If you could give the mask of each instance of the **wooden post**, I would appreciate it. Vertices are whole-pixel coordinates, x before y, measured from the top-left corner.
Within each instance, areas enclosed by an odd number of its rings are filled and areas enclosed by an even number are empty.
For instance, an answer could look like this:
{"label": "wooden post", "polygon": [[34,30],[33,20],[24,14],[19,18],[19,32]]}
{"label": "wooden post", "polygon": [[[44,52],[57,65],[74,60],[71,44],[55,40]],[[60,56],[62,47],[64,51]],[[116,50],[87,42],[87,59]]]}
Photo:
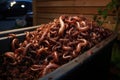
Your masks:
{"label": "wooden post", "polygon": [[36,12],[37,10],[37,5],[36,4],[37,0],[33,0],[33,4],[32,2],[33,6],[33,24],[34,26],[38,24],[37,23],[36,20],[37,22],[37,17],[38,13]]}

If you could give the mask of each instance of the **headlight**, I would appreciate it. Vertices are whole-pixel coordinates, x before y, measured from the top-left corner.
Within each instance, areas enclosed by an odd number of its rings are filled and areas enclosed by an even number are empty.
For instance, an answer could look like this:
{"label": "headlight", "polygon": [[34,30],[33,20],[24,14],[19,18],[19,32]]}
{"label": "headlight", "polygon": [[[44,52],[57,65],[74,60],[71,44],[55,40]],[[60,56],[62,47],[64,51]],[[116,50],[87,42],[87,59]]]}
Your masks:
{"label": "headlight", "polygon": [[20,6],[23,8],[25,8],[25,5],[23,4]]}
{"label": "headlight", "polygon": [[11,7],[16,4],[16,1],[12,1],[11,3],[10,1],[10,5]]}

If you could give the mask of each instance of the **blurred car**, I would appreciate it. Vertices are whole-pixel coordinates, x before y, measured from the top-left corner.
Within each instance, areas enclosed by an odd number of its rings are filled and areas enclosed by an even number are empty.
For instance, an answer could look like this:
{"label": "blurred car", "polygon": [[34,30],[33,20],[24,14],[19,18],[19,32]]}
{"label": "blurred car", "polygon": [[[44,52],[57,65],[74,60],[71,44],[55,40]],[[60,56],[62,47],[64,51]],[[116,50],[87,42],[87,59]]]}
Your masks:
{"label": "blurred car", "polygon": [[0,17],[3,18],[10,17],[14,17],[19,16],[26,15],[26,13],[32,11],[32,0],[10,0],[8,1],[3,4],[2,3],[0,10],[1,8],[0,13]]}

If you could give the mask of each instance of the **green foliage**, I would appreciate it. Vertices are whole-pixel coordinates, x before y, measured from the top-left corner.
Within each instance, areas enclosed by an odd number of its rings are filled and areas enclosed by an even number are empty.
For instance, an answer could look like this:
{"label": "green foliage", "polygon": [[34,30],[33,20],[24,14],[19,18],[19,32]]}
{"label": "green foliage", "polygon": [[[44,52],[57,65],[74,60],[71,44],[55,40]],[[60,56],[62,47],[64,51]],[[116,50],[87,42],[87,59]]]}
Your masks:
{"label": "green foliage", "polygon": [[112,52],[112,56],[111,58],[112,64],[113,62],[116,66],[116,67],[120,68],[120,50],[119,43],[115,43],[113,46]]}
{"label": "green foliage", "polygon": [[[106,5],[105,9],[103,9],[99,8],[98,11],[98,15],[94,15],[93,18],[93,20],[97,22],[99,26],[101,26],[105,23],[105,19],[106,20],[108,16],[108,12],[111,11],[115,12],[112,14],[115,14],[117,18],[118,16],[119,18],[118,12],[120,5],[120,0],[112,0]],[[119,19],[116,19],[116,23],[118,20]],[[101,18],[103,19],[100,19]],[[117,28],[117,25],[116,26]]]}

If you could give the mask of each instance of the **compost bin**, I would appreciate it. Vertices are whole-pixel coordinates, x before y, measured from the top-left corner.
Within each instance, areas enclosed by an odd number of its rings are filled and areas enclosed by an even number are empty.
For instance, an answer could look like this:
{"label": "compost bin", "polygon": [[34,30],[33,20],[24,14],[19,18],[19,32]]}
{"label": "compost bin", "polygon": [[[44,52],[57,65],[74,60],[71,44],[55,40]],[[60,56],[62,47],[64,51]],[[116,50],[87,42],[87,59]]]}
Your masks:
{"label": "compost bin", "polygon": [[[42,73],[42,71],[46,71],[39,68],[42,66],[38,66],[35,69],[36,65],[42,64],[44,63],[42,62],[38,62],[39,64],[36,62],[33,64],[36,59],[37,61],[37,57],[39,57],[39,54],[35,54],[38,53],[33,48],[31,44],[32,42],[26,44],[26,41],[23,40],[30,39],[31,35],[26,35],[31,33],[29,33],[29,29],[30,30],[32,30],[32,28],[30,29],[29,28],[25,30],[28,32],[24,33],[19,33],[12,37],[7,36],[1,37],[0,38],[0,54],[1,52],[0,59],[0,64],[1,72],[0,70],[1,76],[0,74],[0,79],[18,80],[22,79],[29,80],[33,80],[37,78],[34,78],[34,73],[36,76],[38,72],[39,75],[44,74],[46,75],[39,77],[39,80],[85,80],[89,78],[89,79],[96,80],[107,80],[109,76],[109,70],[111,58],[112,48],[112,46],[117,36],[117,34],[111,31],[110,32],[111,34],[103,39],[103,40],[88,49],[89,48],[87,47],[92,45],[88,44],[84,47],[80,49],[84,49],[86,51],[81,52],[75,57],[66,61],[66,59],[65,60],[61,60],[64,58],[58,58],[60,59],[59,62],[57,62],[53,59],[55,58],[57,61],[58,57],[50,57],[53,56],[53,54],[51,55],[48,54],[47,61],[52,61],[49,63],[45,63],[44,65],[48,64],[47,65],[51,64],[55,66],[56,70],[50,70],[50,74],[49,72],[48,74]],[[47,25],[43,25],[39,26],[42,28],[37,28],[37,30],[38,32],[34,31],[30,31],[33,34],[37,34],[40,31],[40,30],[44,32],[39,34],[42,36],[38,40],[42,41],[44,39],[42,38],[46,39],[48,38],[44,35],[48,33],[49,33],[49,29],[47,33],[44,33],[50,24],[55,26],[49,26],[50,27],[55,28],[53,27],[58,26],[59,28],[56,28],[60,30],[60,26],[65,20],[72,20],[64,23],[69,23],[69,24],[71,28],[76,27],[76,21],[79,22],[78,16],[76,17],[77,16],[70,18],[65,16],[61,16],[63,17],[63,21],[62,22],[61,17],[57,20],[53,20],[56,21],[55,24],[51,23],[47,24]],[[23,47],[23,51],[22,53],[16,53],[17,51],[20,47],[18,47],[19,46],[23,45],[23,43],[17,45],[17,48],[15,48],[15,46],[13,51],[13,46],[11,46],[12,41],[17,38],[20,42],[25,42],[25,46],[21,46]],[[76,38],[82,42],[80,43],[84,43],[84,41],[85,40],[81,38],[90,39],[87,37],[83,37],[79,36],[81,39]],[[82,19],[81,24],[83,27],[86,27],[86,25],[84,26],[84,22],[87,19],[79,17]],[[50,43],[55,42],[56,45],[58,43],[55,41],[53,41],[49,43],[47,41],[44,47],[48,44],[50,44],[53,46],[55,46]],[[87,28],[85,29],[82,30],[89,30],[89,35],[94,28]],[[46,61],[45,55],[42,56],[43,59],[39,58],[38,60],[42,60]],[[59,49],[54,48],[59,52],[61,52],[62,48],[58,46]],[[31,46],[25,50],[24,47],[28,46],[27,44],[28,44]],[[79,35],[80,34],[86,36],[86,35],[82,33],[86,32],[84,31],[78,34]],[[35,37],[37,36],[33,35],[32,37],[31,41],[35,41],[34,40],[33,36]],[[88,25],[87,27],[93,23],[85,23]],[[101,28],[100,30],[104,31],[103,32],[104,34],[105,29]],[[57,40],[58,42],[61,37],[61,34],[59,38],[57,38]],[[57,67],[56,69],[56,64],[57,66],[59,64],[64,64]],[[65,57],[65,55],[61,57],[67,58],[69,56]],[[71,40],[76,37],[72,36]],[[42,54],[47,53],[45,50]],[[21,30],[17,30],[17,32],[21,32]],[[16,58],[14,54],[18,54]],[[32,52],[30,52],[28,51],[31,50],[32,48]],[[69,26],[68,28],[66,27],[65,29],[69,29]],[[50,52],[48,48],[44,48],[48,50]],[[93,36],[96,34],[92,34]],[[64,36],[62,36],[62,38],[64,38]],[[65,48],[65,50],[67,49],[69,48]],[[54,56],[56,56],[56,54],[54,54]],[[40,74],[39,72],[41,70],[41,72]],[[38,45],[34,45],[37,46],[38,48]],[[68,63],[63,62],[65,61]],[[98,28],[99,27],[95,28],[98,29]],[[71,34],[70,34],[71,36],[73,35]],[[61,39],[61,40],[65,40],[63,39]],[[38,43],[41,44],[41,43],[42,42]],[[8,51],[9,53],[9,54],[7,53]],[[60,20],[61,22],[58,21]],[[76,20],[75,22],[73,21]],[[34,30],[34,25],[33,27]],[[104,36],[102,33],[101,34]],[[55,36],[56,38],[56,33]],[[42,48],[43,48],[43,47],[39,47]],[[40,51],[38,52],[39,53],[40,53]],[[4,56],[5,53],[5,58]],[[26,56],[28,57],[23,57]],[[56,62],[53,64],[52,63]],[[11,60],[12,58],[12,62]],[[29,62],[30,60],[30,64]]]}

